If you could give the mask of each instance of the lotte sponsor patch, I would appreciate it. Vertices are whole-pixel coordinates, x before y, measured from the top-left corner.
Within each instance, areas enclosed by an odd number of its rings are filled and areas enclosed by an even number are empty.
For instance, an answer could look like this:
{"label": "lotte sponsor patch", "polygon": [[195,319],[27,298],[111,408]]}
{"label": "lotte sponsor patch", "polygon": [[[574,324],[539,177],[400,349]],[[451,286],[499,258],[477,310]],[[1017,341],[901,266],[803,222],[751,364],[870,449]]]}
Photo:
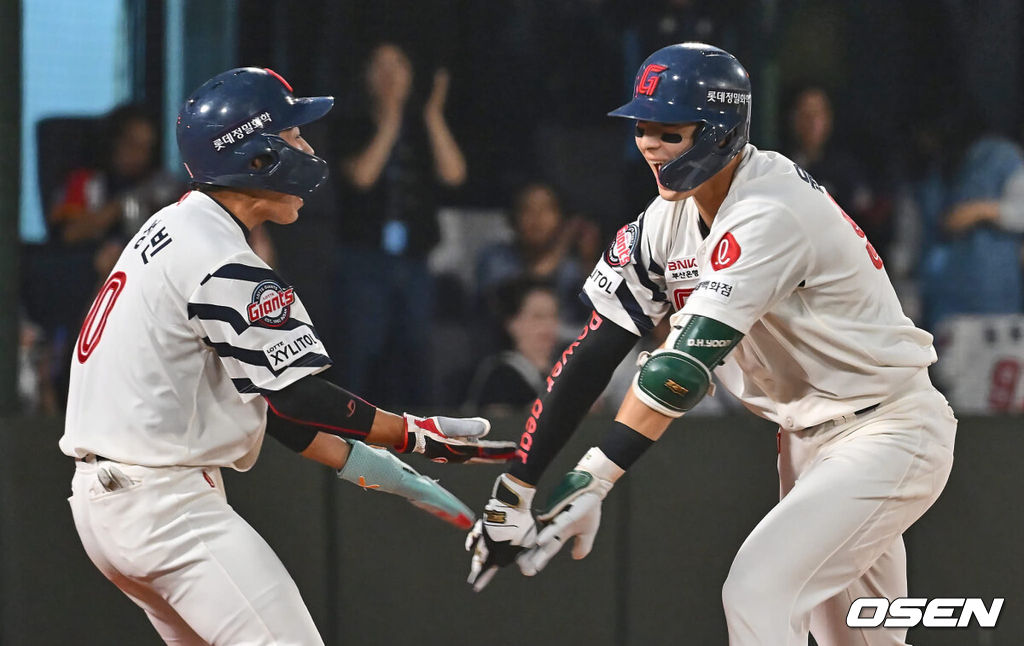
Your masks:
{"label": "lotte sponsor patch", "polygon": [[285,336],[263,347],[262,351],[267,358],[272,369],[279,370],[293,363],[300,358],[310,353],[324,353],[323,345],[310,327],[303,325],[289,333]]}
{"label": "lotte sponsor patch", "polygon": [[247,316],[250,324],[260,322],[269,327],[281,327],[290,317],[290,307],[295,301],[294,289],[290,287],[285,288],[273,280],[267,280],[262,282],[254,289],[250,303],[247,307]]}
{"label": "lotte sponsor patch", "polygon": [[718,243],[711,255],[711,267],[716,271],[729,267],[739,259],[741,252],[740,246],[731,232],[727,232]]}

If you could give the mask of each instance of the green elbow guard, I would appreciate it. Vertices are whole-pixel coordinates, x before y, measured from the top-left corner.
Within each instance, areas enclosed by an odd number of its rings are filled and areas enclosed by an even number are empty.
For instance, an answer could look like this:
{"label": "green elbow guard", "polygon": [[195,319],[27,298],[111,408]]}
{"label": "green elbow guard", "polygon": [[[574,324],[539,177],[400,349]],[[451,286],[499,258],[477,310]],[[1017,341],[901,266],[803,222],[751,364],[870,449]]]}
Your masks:
{"label": "green elbow guard", "polygon": [[710,373],[706,367],[691,356],[673,349],[660,349],[651,354],[634,378],[634,392],[644,404],[664,415],[675,418],[694,407],[707,393],[712,385]]}
{"label": "green elbow guard", "polygon": [[693,408],[707,393],[714,391],[710,373],[742,338],[742,334],[728,326],[706,317],[690,316],[682,319],[673,329],[666,343],[667,347],[653,352],[642,364],[634,379],[633,391],[642,402],[659,413],[674,418]]}

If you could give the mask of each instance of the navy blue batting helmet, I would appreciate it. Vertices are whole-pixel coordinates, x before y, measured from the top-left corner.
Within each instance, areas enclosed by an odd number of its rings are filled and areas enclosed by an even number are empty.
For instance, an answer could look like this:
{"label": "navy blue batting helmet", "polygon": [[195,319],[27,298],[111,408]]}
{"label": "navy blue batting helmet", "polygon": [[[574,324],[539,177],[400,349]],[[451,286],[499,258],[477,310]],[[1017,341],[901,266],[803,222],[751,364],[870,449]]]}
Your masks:
{"label": "navy blue batting helmet", "polygon": [[748,74],[735,57],[722,49],[701,43],[683,43],[662,48],[647,58],[637,72],[633,100],[608,114],[643,121],[672,124],[698,123],[692,148],[660,168],[659,179],[663,186],[676,191],[690,191],[724,168],[745,146],[749,138],[751,88]]}
{"label": "navy blue batting helmet", "polygon": [[[291,146],[277,134],[290,128],[307,124],[324,116],[333,107],[334,97],[294,98],[291,85],[273,70],[259,68],[237,68],[219,74],[206,82],[187,99],[177,119],[177,141],[184,164],[194,184],[263,189],[300,196],[309,195],[327,179],[328,167],[324,160]],[[263,164],[253,164],[259,158]]]}

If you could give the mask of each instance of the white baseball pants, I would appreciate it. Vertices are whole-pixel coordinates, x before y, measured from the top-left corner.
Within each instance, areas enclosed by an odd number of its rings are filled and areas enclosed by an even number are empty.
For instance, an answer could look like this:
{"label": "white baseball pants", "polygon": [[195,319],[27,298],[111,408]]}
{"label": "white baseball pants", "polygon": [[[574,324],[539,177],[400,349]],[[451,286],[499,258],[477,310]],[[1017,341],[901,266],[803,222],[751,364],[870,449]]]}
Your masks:
{"label": "white baseball pants", "polygon": [[[292,578],[268,544],[228,505],[219,469],[191,467],[152,468],[104,461],[94,462],[79,461],[72,482],[71,507],[75,524],[87,554],[100,571],[145,611],[162,638],[169,644],[317,645],[323,642]],[[98,480],[98,470],[111,464],[134,482],[128,487],[107,492]]]}
{"label": "white baseball pants", "polygon": [[873,411],[845,420],[831,421],[800,431],[781,431],[779,443],[780,502],[764,517],[740,547],[722,591],[730,646],[807,646],[809,630],[820,646],[891,646],[905,643],[906,629],[850,629],[845,622],[852,601],[860,597],[885,597],[889,599],[907,596],[906,559],[902,535],[937,499],[949,476],[952,463],[956,420],[944,397],[931,384],[924,370]]}

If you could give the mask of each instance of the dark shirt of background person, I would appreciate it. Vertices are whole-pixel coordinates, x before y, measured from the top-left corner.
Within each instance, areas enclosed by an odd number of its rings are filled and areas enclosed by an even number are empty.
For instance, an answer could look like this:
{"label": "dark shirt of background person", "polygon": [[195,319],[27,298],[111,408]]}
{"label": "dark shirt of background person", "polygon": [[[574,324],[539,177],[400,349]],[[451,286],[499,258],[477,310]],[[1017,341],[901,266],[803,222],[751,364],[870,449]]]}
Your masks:
{"label": "dark shirt of background person", "polygon": [[511,241],[494,244],[481,250],[477,259],[477,280],[479,296],[485,303],[493,297],[495,291],[512,280],[523,279],[541,280],[550,284],[558,297],[562,323],[574,331],[585,319],[587,312],[578,296],[585,274],[597,257],[600,244],[600,236],[597,226],[582,216],[567,217],[559,194],[552,185],[542,180],[530,180],[516,190],[507,215],[515,237]]}
{"label": "dark shirt of background person", "polygon": [[811,84],[800,87],[793,93],[787,114],[790,143],[786,154],[812,176],[861,227],[874,245],[884,252],[891,237],[888,208],[878,198],[861,163],[834,139],[834,111],[828,92],[821,86]]}
{"label": "dark shirt of background person", "polygon": [[[467,177],[466,161],[444,117],[450,79],[446,69],[436,69],[426,85],[415,83],[413,63],[401,47],[385,41],[371,49],[363,77],[366,103],[363,112],[338,123],[334,140],[338,150],[339,237],[334,280],[335,312],[340,334],[336,341],[342,382],[379,405],[407,405],[427,402],[433,395],[431,340],[435,285],[425,259],[440,238],[436,207],[446,191],[461,186]],[[427,92],[422,100],[417,90]]]}
{"label": "dark shirt of background person", "polygon": [[[96,148],[88,157],[95,162],[74,167],[60,180],[60,187],[48,202],[46,219],[49,239],[44,254],[26,271],[22,299],[27,319],[41,329],[42,359],[39,363],[40,408],[46,412],[55,412],[64,400],[67,385],[70,350],[94,294],[113,266],[127,241],[150,215],[178,198],[188,187],[160,165],[158,146],[160,131],[153,113],[136,103],[114,107],[100,122]],[[50,149],[39,154],[61,154]]]}
{"label": "dark shirt of background person", "polygon": [[559,346],[559,319],[558,300],[551,283],[523,278],[502,285],[497,291],[499,312],[496,317],[501,320],[501,331],[505,339],[505,349],[484,359],[469,386],[465,407],[470,413],[486,415],[498,415],[518,412],[528,407],[545,387],[545,377],[551,369],[554,354]]}

